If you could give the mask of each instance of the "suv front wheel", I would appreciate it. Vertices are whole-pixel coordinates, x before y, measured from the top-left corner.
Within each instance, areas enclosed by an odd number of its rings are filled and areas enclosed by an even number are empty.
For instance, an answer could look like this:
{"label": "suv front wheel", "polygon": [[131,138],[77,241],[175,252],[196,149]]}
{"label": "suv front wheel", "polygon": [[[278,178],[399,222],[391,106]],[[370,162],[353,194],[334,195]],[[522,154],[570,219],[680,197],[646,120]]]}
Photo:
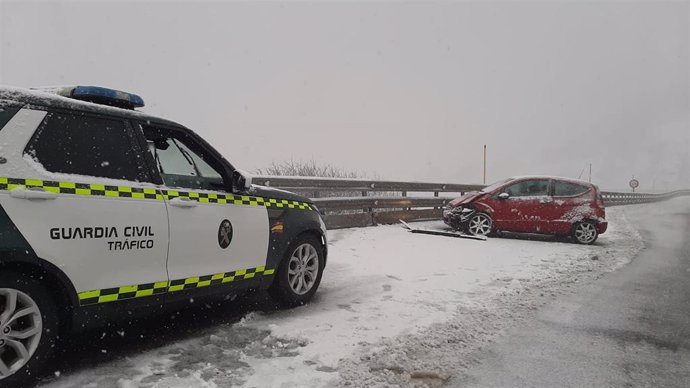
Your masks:
{"label": "suv front wheel", "polygon": [[284,306],[291,307],[307,303],[315,293],[320,283],[324,266],[324,254],[322,245],[319,239],[309,234],[302,234],[294,242],[290,244],[279,267],[272,285],[269,289],[269,293],[273,298]]}
{"label": "suv front wheel", "polygon": [[31,277],[17,273],[4,271],[0,276],[0,386],[20,386],[28,384],[39,376],[52,354],[58,339],[59,317],[55,303],[47,290],[37,281]]}

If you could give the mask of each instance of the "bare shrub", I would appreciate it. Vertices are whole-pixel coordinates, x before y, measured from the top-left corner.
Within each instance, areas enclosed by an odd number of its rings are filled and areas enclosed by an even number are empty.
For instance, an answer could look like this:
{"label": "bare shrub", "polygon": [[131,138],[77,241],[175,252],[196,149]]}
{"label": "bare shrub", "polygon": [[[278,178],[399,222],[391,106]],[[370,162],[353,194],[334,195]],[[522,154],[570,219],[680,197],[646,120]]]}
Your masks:
{"label": "bare shrub", "polygon": [[313,159],[309,161],[298,161],[292,160],[288,162],[274,163],[266,169],[258,169],[255,174],[259,175],[290,176],[320,177],[329,178],[347,178],[354,179],[365,177],[357,172],[350,171],[328,164],[319,165]]}
{"label": "bare shrub", "polygon": [[[334,166],[331,164],[318,164],[314,159],[307,161],[298,161],[292,160],[280,163],[273,163],[268,167],[264,169],[256,169],[256,175],[281,176],[293,176],[310,177],[333,178],[358,179],[364,178],[363,174],[352,171],[348,171],[342,168]],[[319,191],[316,193],[312,191],[292,190],[297,193],[309,197],[354,197],[361,196],[361,192],[337,191]]]}
{"label": "bare shrub", "polygon": [[[351,179],[367,179],[366,175],[358,172],[350,171],[328,164],[318,164],[314,159],[307,161],[298,161],[292,160],[280,163],[273,163],[268,168],[255,170],[256,175],[281,176],[292,176]],[[316,192],[312,191],[291,189],[291,191],[304,196],[313,198],[342,197],[361,197],[363,193],[360,191],[334,191],[320,190]],[[401,192],[374,192],[367,195],[389,197],[396,196],[400,196]],[[351,210],[336,210],[329,213],[336,214],[346,214],[361,213],[365,209],[353,209]],[[403,210],[401,209],[386,209],[389,210]]]}

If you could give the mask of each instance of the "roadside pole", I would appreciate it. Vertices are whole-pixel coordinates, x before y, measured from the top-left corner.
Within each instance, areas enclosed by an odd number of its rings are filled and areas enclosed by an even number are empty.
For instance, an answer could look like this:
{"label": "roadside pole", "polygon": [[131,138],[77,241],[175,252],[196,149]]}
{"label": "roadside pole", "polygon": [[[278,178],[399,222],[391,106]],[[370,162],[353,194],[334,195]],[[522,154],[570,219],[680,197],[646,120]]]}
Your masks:
{"label": "roadside pole", "polygon": [[487,147],[488,146],[484,145],[484,159],[483,166],[484,164],[483,175],[483,184],[486,185],[486,170],[487,152]]}

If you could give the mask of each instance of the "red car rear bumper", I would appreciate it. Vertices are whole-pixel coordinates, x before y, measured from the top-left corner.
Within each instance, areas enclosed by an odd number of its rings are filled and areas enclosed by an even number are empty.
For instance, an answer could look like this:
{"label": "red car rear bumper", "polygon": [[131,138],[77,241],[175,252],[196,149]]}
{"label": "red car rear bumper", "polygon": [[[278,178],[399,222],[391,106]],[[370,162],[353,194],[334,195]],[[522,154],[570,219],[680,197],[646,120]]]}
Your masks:
{"label": "red car rear bumper", "polygon": [[597,222],[597,230],[599,234],[602,234],[606,232],[608,226],[608,222],[604,220]]}

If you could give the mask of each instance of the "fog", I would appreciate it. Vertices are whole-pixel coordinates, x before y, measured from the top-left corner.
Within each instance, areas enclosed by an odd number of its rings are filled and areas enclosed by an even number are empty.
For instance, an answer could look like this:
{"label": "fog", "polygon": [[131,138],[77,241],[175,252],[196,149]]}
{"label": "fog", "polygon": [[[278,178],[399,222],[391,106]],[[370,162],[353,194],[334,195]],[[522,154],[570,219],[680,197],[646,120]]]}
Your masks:
{"label": "fog", "polygon": [[342,2],[312,3],[134,2],[112,1],[35,2],[2,0],[0,4],[0,84],[26,87],[67,84],[100,85],[137,93],[146,100],[146,112],[172,119],[192,128],[216,146],[234,165],[250,171],[287,160],[314,160],[382,179],[482,183],[482,145],[488,146],[488,181],[511,175],[544,174],[586,178],[591,162],[593,181],[608,189],[625,189],[632,175],[640,180],[642,192],[690,186],[690,33],[688,27],[690,8],[687,2],[459,2]]}

